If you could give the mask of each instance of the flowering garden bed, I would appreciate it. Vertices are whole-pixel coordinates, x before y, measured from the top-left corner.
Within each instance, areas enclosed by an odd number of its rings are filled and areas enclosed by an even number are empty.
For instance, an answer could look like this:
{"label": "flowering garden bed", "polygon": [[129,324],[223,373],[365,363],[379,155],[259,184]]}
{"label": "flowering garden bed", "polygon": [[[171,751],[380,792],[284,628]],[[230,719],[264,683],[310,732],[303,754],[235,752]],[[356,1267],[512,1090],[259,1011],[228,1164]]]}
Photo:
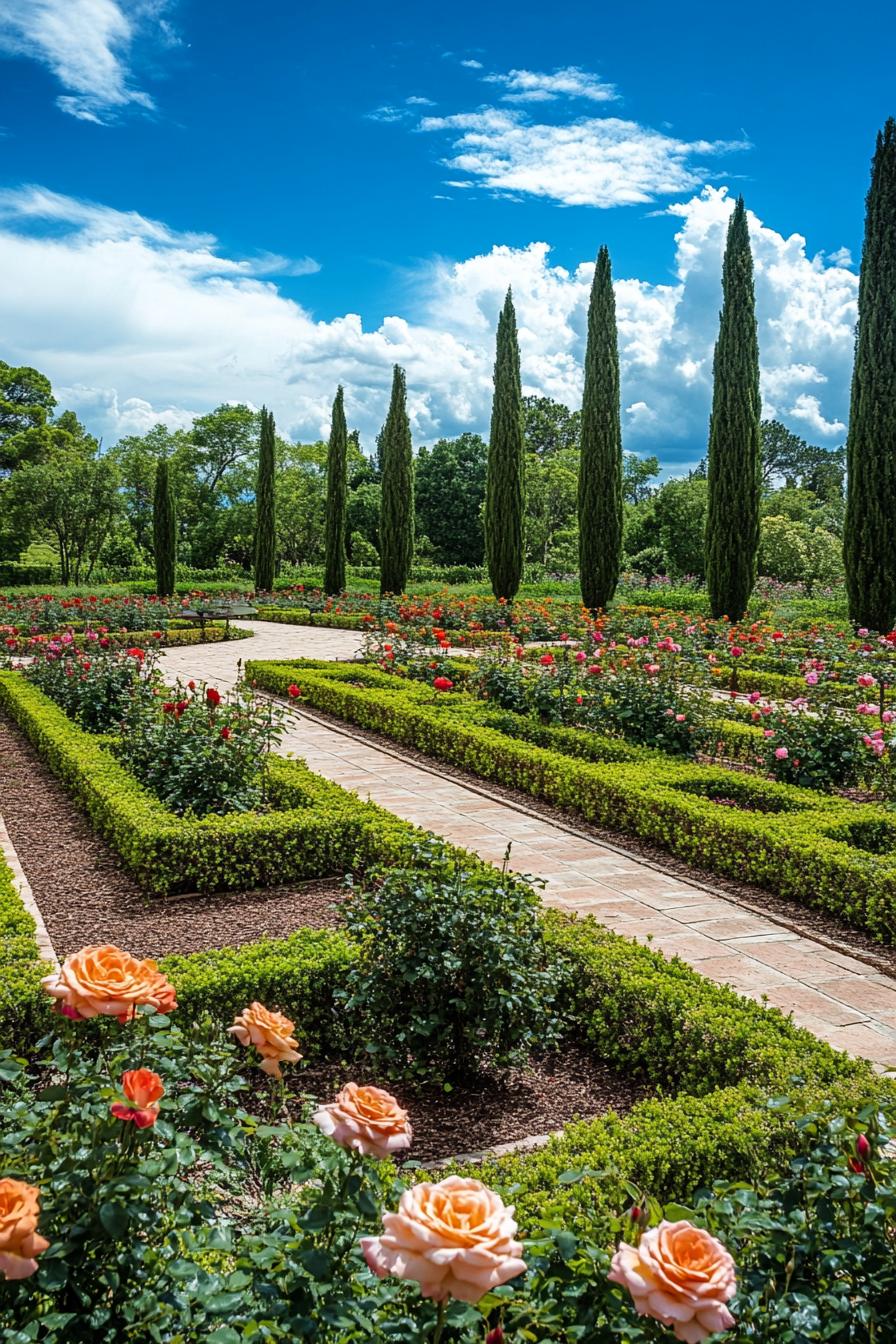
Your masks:
{"label": "flowering garden bed", "polygon": [[[896,836],[892,813],[887,809],[753,777],[717,766],[700,766],[612,739],[544,725],[536,727],[541,746],[503,731],[507,717],[525,733],[523,716],[493,716],[485,706],[455,689],[443,696],[428,686],[370,668],[347,668],[314,662],[249,662],[246,674],[261,687],[281,695],[292,682],[300,682],[304,699],[311,705],[473,772],[573,811],[589,821],[650,840],[705,869],[755,883],[810,906],[817,906],[885,942],[896,942],[896,848],[856,842],[858,822],[878,836]],[[587,744],[588,760],[570,753],[571,740]],[[713,798],[736,799],[740,807],[720,806]]]}

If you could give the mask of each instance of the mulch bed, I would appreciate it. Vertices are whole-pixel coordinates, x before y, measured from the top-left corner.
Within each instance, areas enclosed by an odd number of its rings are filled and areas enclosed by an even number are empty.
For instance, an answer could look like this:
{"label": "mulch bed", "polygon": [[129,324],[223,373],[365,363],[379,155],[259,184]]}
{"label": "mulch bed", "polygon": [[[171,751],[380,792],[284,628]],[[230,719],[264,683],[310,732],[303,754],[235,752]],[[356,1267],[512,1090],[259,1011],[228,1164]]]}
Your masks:
{"label": "mulch bed", "polygon": [[896,978],[896,947],[882,945],[861,930],[851,928],[825,912],[811,908],[760,887],[692,866],[661,848],[630,834],[591,824],[574,812],[550,805],[524,791],[481,779],[476,775],[377,733],[357,726],[324,711],[302,705],[299,713],[387,751],[398,758],[409,760],[441,776],[448,777],[483,794],[519,806],[523,811],[556,822],[576,834],[592,837],[597,843],[612,846],[628,856],[645,861],[658,870],[721,895],[750,910],[779,920],[787,927],[808,938],[826,942],[837,950],[865,961],[881,974]]}
{"label": "mulch bed", "polygon": [[[300,927],[338,926],[341,883],[335,879],[259,891],[167,899],[147,899],[20,732],[0,716],[0,795],[2,814],[59,957],[90,943],[113,942],[140,957],[184,953],[284,936]],[[410,1112],[415,1138],[407,1160],[428,1163],[551,1132],[577,1118],[589,1118],[612,1109],[621,1115],[651,1090],[616,1072],[573,1045],[522,1068],[482,1076],[473,1084],[445,1090],[388,1084],[367,1059],[358,1065],[314,1064],[288,1076],[296,1092],[295,1113],[300,1113],[299,1095],[312,1095],[325,1102],[349,1079],[388,1085]],[[264,1109],[271,1084],[254,1070],[257,1103]]]}
{"label": "mulch bed", "polygon": [[[355,1068],[344,1065],[312,1065],[290,1076],[294,1085],[323,1102],[330,1101],[341,1085],[350,1080],[386,1086],[407,1110],[414,1130],[413,1144],[402,1160],[425,1164],[447,1158],[477,1155],[486,1148],[556,1131],[577,1118],[591,1118],[611,1110],[622,1115],[651,1093],[650,1087],[620,1075],[578,1047],[571,1046],[532,1062],[528,1067],[509,1070],[502,1074],[486,1074],[471,1085],[456,1085],[449,1093],[437,1087],[419,1088],[385,1082],[368,1060]],[[269,1085],[262,1080],[259,1100]]]}
{"label": "mulch bed", "polygon": [[62,957],[90,943],[113,943],[138,956],[158,956],[237,946],[267,937],[283,937],[301,927],[320,928],[337,926],[341,920],[334,906],[341,897],[341,882],[336,878],[256,891],[160,899],[147,898],[107,844],[102,841],[25,737],[4,719],[0,717],[0,808],[58,956]]}

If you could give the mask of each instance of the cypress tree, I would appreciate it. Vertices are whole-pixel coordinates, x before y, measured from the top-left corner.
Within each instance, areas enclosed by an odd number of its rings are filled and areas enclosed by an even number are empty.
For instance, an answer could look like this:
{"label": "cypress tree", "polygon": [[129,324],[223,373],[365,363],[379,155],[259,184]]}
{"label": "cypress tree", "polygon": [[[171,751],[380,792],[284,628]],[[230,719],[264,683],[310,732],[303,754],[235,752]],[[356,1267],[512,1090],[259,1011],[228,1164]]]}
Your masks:
{"label": "cypress tree", "polygon": [[380,594],[399,594],[405,590],[413,559],[414,545],[413,455],[410,427],[406,404],[406,383],[404,370],[395,365],[390,406],[378,443],[382,469],[380,529]]}
{"label": "cypress tree", "polygon": [[843,550],[850,615],[855,624],[884,633],[890,631],[896,621],[896,121],[890,117],[877,138],[866,205],[866,219],[858,297],[858,317],[847,448],[847,500]]}
{"label": "cypress tree", "polygon": [[512,292],[509,287],[497,327],[493,401],[490,426],[484,519],[486,556],[489,575],[495,597],[512,601],[518,591],[523,571],[524,453],[523,443],[520,359]]}
{"label": "cypress tree", "polygon": [[172,596],[175,590],[176,536],[175,504],[170,482],[168,461],[163,459],[157,464],[155,476],[153,504],[153,538],[156,584],[156,593],[160,596]]}
{"label": "cypress tree", "polygon": [[585,358],[578,493],[580,579],[583,601],[590,610],[606,607],[614,595],[621,567],[623,517],[619,363],[615,305],[609,251],[602,245],[597,258],[589,305],[587,342]]}
{"label": "cypress tree", "polygon": [[255,500],[255,526],[254,549],[255,590],[268,593],[273,589],[275,573],[276,542],[275,491],[275,430],[273,414],[262,407],[260,427],[259,456]]}
{"label": "cypress tree", "polygon": [[344,410],[343,389],[340,384],[333,405],[327,459],[327,488],[325,530],[325,565],[324,588],[327,595],[339,595],[345,587],[346,547],[347,444],[347,428]]}
{"label": "cypress tree", "polygon": [[713,366],[714,379],[708,454],[708,501],[705,543],[706,577],[712,616],[738,620],[745,614],[755,581],[758,548],[761,483],[761,454],[759,360],[752,264],[747,217],[743,197],[739,197],[729,223],[722,278],[723,300]]}

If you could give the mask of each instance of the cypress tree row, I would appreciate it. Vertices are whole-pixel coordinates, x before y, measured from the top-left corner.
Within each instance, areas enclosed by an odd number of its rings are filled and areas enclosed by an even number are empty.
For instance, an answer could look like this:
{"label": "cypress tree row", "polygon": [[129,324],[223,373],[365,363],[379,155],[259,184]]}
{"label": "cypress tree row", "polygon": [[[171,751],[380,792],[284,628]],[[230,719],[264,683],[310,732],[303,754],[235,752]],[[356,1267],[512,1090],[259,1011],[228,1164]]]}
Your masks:
{"label": "cypress tree row", "polygon": [[172,596],[175,590],[176,536],[175,504],[170,482],[168,461],[163,459],[157,465],[155,476],[153,504],[153,538],[156,584],[156,593],[160,596]]}
{"label": "cypress tree row", "polygon": [[273,414],[262,407],[261,415],[258,468],[255,501],[255,522],[254,555],[255,587],[257,591],[268,592],[273,589],[275,573],[276,547],[275,490],[275,430]]}
{"label": "cypress tree row", "polygon": [[413,458],[411,433],[406,404],[406,383],[404,370],[395,365],[390,406],[378,443],[382,468],[380,530],[380,595],[402,593],[406,586],[413,560],[414,546]]}
{"label": "cypress tree row", "polygon": [[524,459],[520,362],[516,321],[511,289],[509,287],[497,328],[493,402],[490,428],[484,518],[486,556],[489,575],[495,597],[511,601],[518,591],[523,570]]}
{"label": "cypress tree row", "polygon": [[327,487],[325,529],[325,563],[324,588],[327,595],[339,595],[345,587],[346,547],[347,446],[347,427],[344,411],[343,388],[339,385],[333,405],[327,459]]}
{"label": "cypress tree row", "polygon": [[585,358],[578,496],[580,581],[584,605],[594,611],[607,606],[614,595],[621,567],[623,518],[619,364],[615,306],[609,251],[602,245],[598,254],[589,305],[587,342]]}
{"label": "cypress tree row", "polygon": [[743,197],[739,197],[729,223],[722,279],[723,300],[714,359],[714,379],[708,455],[708,501],[705,543],[706,577],[712,616],[738,620],[744,615],[755,582],[759,536],[759,519],[761,484],[761,408],[759,386],[759,359],[752,263],[747,217]]}
{"label": "cypress tree row", "polygon": [[891,631],[896,620],[896,120],[889,118],[877,139],[866,206],[866,218],[858,298],[858,317],[847,448],[847,500],[843,549],[850,618],[858,624],[883,633]]}

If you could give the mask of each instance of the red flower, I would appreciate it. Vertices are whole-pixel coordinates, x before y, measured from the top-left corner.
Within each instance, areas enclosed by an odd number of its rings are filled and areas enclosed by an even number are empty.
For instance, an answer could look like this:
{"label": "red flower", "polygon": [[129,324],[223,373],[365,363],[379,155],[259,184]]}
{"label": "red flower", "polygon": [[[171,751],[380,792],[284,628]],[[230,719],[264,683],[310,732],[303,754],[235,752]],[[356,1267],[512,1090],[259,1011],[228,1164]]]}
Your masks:
{"label": "red flower", "polygon": [[174,702],[164,702],[161,707],[163,712],[167,714],[174,713],[176,707]]}
{"label": "red flower", "polygon": [[189,701],[185,700],[181,700],[174,705],[175,713],[178,718],[182,715],[189,706]]}
{"label": "red flower", "polygon": [[231,735],[231,729],[228,727],[224,727],[220,733],[220,738],[225,741],[230,739]]}
{"label": "red flower", "polygon": [[295,699],[301,695],[301,689],[297,684],[293,683],[287,688],[287,694],[290,698]]}
{"label": "red flower", "polygon": [[434,679],[433,684],[434,689],[441,692],[445,692],[451,689],[454,686],[452,680],[444,676],[440,676]]}
{"label": "red flower", "polygon": [[143,661],[145,657],[145,651],[136,647],[132,647],[127,650],[127,655],[134,658],[139,662]]}
{"label": "red flower", "polygon": [[164,1089],[161,1078],[154,1071],[142,1068],[124,1072],[122,1076],[122,1089],[131,1106],[120,1102],[113,1103],[110,1107],[111,1112],[115,1117],[124,1121],[135,1123],[140,1129],[154,1126],[159,1112],[159,1103],[164,1093]]}
{"label": "red flower", "polygon": [[221,702],[221,694],[214,688],[208,687],[205,694],[207,703],[213,708],[218,706]]}
{"label": "red flower", "polygon": [[187,684],[190,691],[195,691],[196,687],[196,684],[194,680],[190,680]]}
{"label": "red flower", "polygon": [[539,660],[540,664],[544,666],[549,666],[554,663],[554,659],[553,655],[549,653],[544,653]]}

